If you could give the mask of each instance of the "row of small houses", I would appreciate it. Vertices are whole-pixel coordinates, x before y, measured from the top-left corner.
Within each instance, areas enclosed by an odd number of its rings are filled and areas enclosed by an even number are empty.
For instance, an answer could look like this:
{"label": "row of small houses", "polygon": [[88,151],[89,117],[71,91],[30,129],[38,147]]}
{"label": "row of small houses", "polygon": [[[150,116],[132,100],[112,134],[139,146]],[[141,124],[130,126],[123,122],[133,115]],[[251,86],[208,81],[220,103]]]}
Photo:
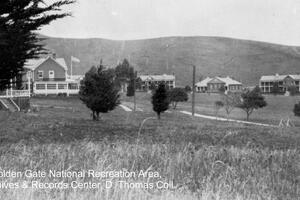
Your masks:
{"label": "row of small houses", "polygon": [[[83,76],[70,76],[68,73],[68,68],[64,58],[57,58],[55,54],[41,59],[29,60],[25,65],[25,70],[23,76],[24,88],[28,90],[33,94],[38,95],[59,94],[63,93],[68,95],[73,94],[78,94],[80,84],[80,80],[82,80]],[[224,88],[226,92],[235,92],[242,91],[243,87],[242,83],[230,77],[221,77],[217,76],[215,77],[208,77],[195,84],[195,88],[197,92],[208,93],[216,93],[220,91],[220,88]],[[300,75],[283,75],[275,74],[277,75],[262,76],[259,82],[259,85],[263,93],[271,93],[275,83],[278,83],[279,89],[283,92],[287,91],[290,86],[295,86],[299,92],[300,90]],[[171,89],[176,87],[176,80],[174,75],[162,74],[164,75],[142,75],[138,77],[139,82],[139,86],[138,90],[143,91],[148,91],[153,85],[157,85],[163,83],[169,88]]]}

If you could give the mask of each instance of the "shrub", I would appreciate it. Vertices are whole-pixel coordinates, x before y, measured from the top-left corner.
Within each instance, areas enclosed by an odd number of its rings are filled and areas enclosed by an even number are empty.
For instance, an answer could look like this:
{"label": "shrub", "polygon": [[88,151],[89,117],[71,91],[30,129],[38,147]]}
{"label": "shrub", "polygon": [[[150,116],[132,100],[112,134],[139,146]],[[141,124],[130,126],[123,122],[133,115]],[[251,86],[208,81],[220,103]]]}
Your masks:
{"label": "shrub", "polygon": [[170,102],[171,103],[172,103],[173,108],[176,109],[178,102],[183,102],[188,100],[188,95],[184,88],[175,88],[171,90],[168,93],[169,98]]}
{"label": "shrub", "polygon": [[241,103],[240,98],[241,98],[240,94],[236,93],[228,92],[228,94],[224,94],[222,97],[222,103],[223,101],[225,112],[226,110],[227,118],[228,118],[230,114],[233,110],[235,108]]}
{"label": "shrub", "polygon": [[215,113],[216,117],[219,111],[224,105],[225,104],[221,101],[215,101]]}
{"label": "shrub", "polygon": [[289,91],[291,96],[297,95],[299,92],[298,88],[295,86],[290,86],[288,87],[288,91]]}
{"label": "shrub", "polygon": [[224,85],[221,85],[221,86],[218,90],[220,94],[224,94],[226,90]]}
{"label": "shrub", "polygon": [[192,88],[188,85],[185,86],[185,91],[187,92],[191,92],[192,90]]}
{"label": "shrub", "polygon": [[264,98],[264,96],[262,96],[260,89],[257,85],[252,91],[246,90],[248,91],[244,91],[241,95],[242,100],[238,107],[242,109],[246,112],[247,118],[245,119],[249,120],[249,116],[253,113],[254,110],[265,107],[267,104]]}
{"label": "shrub", "polygon": [[294,112],[294,115],[300,117],[300,102],[297,104],[295,104],[293,112]]}
{"label": "shrub", "polygon": [[168,96],[167,91],[164,84],[160,84],[156,90],[155,89],[154,93],[152,97],[152,101],[153,109],[157,114],[159,120],[160,118],[160,114],[165,111],[168,110],[169,106],[169,100]]}
{"label": "shrub", "polygon": [[278,82],[275,82],[271,90],[271,93],[275,95],[280,94],[281,93]]}

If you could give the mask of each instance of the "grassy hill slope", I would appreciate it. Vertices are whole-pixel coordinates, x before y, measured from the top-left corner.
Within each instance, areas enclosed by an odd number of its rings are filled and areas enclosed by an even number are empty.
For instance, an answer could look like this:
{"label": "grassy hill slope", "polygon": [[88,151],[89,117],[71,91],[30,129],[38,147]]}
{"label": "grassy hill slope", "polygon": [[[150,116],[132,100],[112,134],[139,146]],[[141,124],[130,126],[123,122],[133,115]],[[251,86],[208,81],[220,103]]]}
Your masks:
{"label": "grassy hill slope", "polygon": [[192,71],[189,64],[195,64],[197,68],[197,79],[202,77],[220,75],[233,77],[247,85],[256,85],[261,75],[280,73],[300,73],[300,52],[299,55],[296,47],[292,47],[252,41],[215,37],[168,37],[163,38],[123,41],[117,41],[102,39],[73,39],[51,38],[46,39],[47,48],[56,52],[59,57],[64,57],[70,66],[70,55],[77,57],[81,60],[81,64],[76,64],[73,69],[76,74],[82,74],[88,70],[91,66],[98,64],[101,57],[106,65],[113,67],[125,58],[129,59],[131,64],[134,65],[140,74],[155,73],[160,74],[164,73],[175,74],[177,79],[177,84],[184,86],[191,83],[191,77]]}

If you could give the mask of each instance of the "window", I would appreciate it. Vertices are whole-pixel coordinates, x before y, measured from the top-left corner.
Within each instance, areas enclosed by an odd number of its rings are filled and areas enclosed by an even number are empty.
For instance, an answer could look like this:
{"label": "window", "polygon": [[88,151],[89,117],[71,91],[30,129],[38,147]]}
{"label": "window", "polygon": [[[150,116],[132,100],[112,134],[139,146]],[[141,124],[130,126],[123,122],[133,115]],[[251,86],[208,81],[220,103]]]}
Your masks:
{"label": "window", "polygon": [[52,90],[56,89],[56,84],[47,84],[47,89],[54,89]]}
{"label": "window", "polygon": [[41,79],[43,78],[43,71],[38,71],[38,78]]}
{"label": "window", "polygon": [[49,79],[54,79],[54,71],[52,70],[50,71],[49,72]]}
{"label": "window", "polygon": [[39,90],[44,90],[46,88],[45,85],[46,84],[36,84],[36,89]]}

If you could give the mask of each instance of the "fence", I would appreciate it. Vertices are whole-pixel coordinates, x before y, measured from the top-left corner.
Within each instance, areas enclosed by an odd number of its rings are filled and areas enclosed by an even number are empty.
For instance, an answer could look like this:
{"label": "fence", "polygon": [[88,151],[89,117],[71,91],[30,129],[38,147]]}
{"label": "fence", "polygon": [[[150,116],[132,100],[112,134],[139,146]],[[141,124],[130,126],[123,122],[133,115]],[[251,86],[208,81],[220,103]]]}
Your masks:
{"label": "fence", "polygon": [[28,90],[16,90],[8,89],[5,91],[0,92],[0,98],[6,98],[21,97],[30,97],[30,91]]}
{"label": "fence", "polygon": [[33,92],[35,94],[40,94],[45,95],[54,94],[58,95],[59,94],[68,94],[66,95],[73,94],[78,94],[79,92],[79,83],[75,82],[36,82],[34,83]]}

